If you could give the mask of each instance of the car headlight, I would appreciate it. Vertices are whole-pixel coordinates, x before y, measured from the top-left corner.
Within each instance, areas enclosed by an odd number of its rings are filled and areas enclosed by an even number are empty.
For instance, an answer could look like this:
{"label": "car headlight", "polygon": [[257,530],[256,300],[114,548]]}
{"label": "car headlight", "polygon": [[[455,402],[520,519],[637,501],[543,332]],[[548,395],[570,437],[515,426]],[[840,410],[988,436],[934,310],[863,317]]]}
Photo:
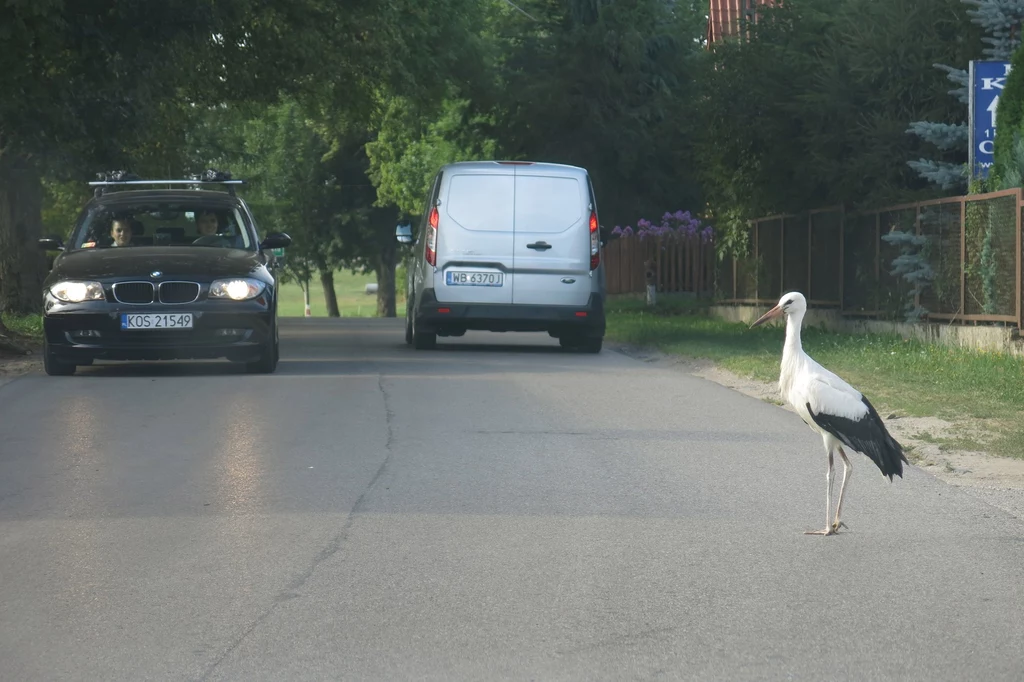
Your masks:
{"label": "car headlight", "polygon": [[50,293],[56,298],[64,302],[78,303],[90,300],[105,300],[103,288],[99,282],[89,281],[60,281],[50,287]]}
{"label": "car headlight", "polygon": [[264,282],[250,278],[216,280],[210,285],[210,298],[225,298],[237,301],[252,299],[262,293],[266,286]]}

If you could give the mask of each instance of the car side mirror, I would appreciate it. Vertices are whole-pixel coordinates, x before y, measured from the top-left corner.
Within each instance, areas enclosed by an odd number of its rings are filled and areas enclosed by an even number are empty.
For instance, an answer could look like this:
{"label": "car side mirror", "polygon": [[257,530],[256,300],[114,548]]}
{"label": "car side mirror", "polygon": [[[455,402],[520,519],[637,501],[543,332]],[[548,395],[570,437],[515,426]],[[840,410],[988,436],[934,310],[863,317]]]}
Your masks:
{"label": "car side mirror", "polygon": [[260,243],[260,248],[264,250],[268,249],[285,248],[291,245],[292,240],[290,236],[285,233],[279,232],[273,232],[268,234],[266,238]]}
{"label": "car side mirror", "polygon": [[41,250],[48,251],[64,251],[64,246],[63,241],[58,237],[51,237],[47,238],[42,238],[38,240],[38,245]]}
{"label": "car side mirror", "polygon": [[412,244],[414,241],[411,224],[407,223],[397,225],[396,230],[396,237],[397,241],[403,244]]}

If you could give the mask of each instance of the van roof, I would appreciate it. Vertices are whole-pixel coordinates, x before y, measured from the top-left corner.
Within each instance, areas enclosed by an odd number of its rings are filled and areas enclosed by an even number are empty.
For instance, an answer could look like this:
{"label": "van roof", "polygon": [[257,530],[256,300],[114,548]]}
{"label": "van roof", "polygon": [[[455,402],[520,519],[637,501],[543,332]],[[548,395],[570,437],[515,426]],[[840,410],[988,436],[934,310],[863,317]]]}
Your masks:
{"label": "van roof", "polygon": [[532,170],[568,172],[572,174],[587,173],[586,169],[574,165],[545,162],[537,162],[526,160],[485,160],[481,161],[471,161],[453,162],[445,165],[440,169],[444,171],[451,169],[470,170],[474,169],[485,170],[494,170],[497,166],[506,165],[511,168],[526,167]]}

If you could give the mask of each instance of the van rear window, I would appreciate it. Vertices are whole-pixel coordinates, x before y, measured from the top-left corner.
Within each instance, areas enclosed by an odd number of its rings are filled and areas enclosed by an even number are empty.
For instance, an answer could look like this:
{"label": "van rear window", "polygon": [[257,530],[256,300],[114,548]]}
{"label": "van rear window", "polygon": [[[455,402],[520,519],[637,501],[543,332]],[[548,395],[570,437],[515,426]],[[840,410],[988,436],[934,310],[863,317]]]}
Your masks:
{"label": "van rear window", "polygon": [[514,179],[512,175],[470,174],[452,175],[449,186],[447,200],[447,214],[465,229],[476,231],[504,231],[511,232],[513,228],[513,207]]}
{"label": "van rear window", "polygon": [[562,232],[576,224],[583,218],[585,200],[578,180],[574,178],[517,175],[516,182],[515,219],[517,231],[557,233]]}

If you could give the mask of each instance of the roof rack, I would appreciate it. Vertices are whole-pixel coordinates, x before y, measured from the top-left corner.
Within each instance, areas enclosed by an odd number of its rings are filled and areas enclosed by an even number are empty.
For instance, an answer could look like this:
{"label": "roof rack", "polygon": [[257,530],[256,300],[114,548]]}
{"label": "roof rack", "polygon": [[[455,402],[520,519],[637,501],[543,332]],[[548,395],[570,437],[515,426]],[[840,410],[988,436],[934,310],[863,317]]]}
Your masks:
{"label": "roof rack", "polygon": [[235,185],[243,185],[246,181],[232,179],[230,173],[217,171],[211,169],[199,174],[193,174],[186,179],[164,179],[142,180],[136,175],[121,171],[117,171],[97,174],[98,180],[89,182],[90,186],[95,187],[94,196],[100,196],[105,193],[105,188],[128,186],[164,185],[183,186],[198,190],[200,185],[222,185],[226,186],[230,195],[235,196]]}

